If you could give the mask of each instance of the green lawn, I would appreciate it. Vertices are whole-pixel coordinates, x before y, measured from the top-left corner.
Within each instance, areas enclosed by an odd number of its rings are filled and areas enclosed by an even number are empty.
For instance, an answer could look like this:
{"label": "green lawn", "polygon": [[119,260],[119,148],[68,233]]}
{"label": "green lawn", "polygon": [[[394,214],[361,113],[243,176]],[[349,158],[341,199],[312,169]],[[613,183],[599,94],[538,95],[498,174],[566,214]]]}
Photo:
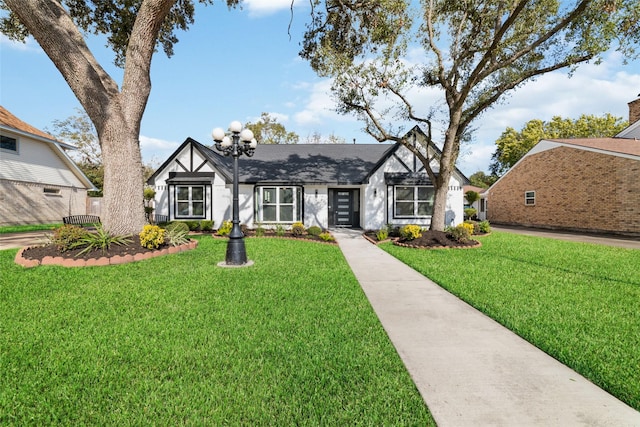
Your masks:
{"label": "green lawn", "polygon": [[383,243],[382,248],[559,360],[636,409],[640,409],[640,250],[622,249],[598,245],[584,244],[497,232],[481,237],[482,247],[469,250],[414,250]]}
{"label": "green lawn", "polygon": [[45,230],[53,230],[63,225],[60,223],[53,223],[51,224],[42,224],[26,225],[8,226],[4,226],[0,227],[0,234],[21,232],[25,232]]}
{"label": "green lawn", "polygon": [[25,269],[12,263],[17,250],[0,250],[0,425],[425,425],[435,424],[337,246],[276,239],[247,239],[247,251],[255,266],[241,269],[222,269],[215,264],[224,259],[225,241],[202,236],[197,250],[120,266],[65,269],[54,265]]}

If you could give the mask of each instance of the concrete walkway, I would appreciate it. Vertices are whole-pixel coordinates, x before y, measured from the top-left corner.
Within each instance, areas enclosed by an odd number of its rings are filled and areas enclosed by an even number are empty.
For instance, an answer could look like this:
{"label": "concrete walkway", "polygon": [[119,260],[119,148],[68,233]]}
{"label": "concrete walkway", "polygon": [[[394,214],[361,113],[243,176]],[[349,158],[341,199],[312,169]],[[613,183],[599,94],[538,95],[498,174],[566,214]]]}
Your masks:
{"label": "concrete walkway", "polygon": [[13,233],[8,233],[0,234],[0,250],[15,248],[20,248],[26,246],[35,246],[44,244],[48,241],[46,236],[52,234],[52,231],[43,230],[41,231]]}
{"label": "concrete walkway", "polygon": [[640,413],[631,408],[486,316],[442,289],[431,281],[364,239],[359,230],[332,230],[345,257],[439,426],[617,426],[640,426]]}

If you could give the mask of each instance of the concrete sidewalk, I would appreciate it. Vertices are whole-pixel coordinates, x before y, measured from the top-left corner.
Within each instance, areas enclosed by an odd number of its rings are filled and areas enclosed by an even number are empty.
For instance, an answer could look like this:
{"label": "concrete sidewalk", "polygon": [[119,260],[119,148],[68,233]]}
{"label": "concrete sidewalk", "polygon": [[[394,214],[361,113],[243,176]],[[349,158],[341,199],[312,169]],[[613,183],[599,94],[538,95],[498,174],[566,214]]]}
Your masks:
{"label": "concrete sidewalk", "polygon": [[23,247],[26,246],[35,246],[42,245],[47,243],[47,236],[52,234],[52,232],[47,230],[42,230],[40,231],[14,233],[8,233],[0,234],[0,250]]}
{"label": "concrete sidewalk", "polygon": [[447,292],[428,279],[364,239],[358,230],[332,230],[345,257],[439,426],[636,426],[640,427],[640,414],[573,371],[470,306]]}

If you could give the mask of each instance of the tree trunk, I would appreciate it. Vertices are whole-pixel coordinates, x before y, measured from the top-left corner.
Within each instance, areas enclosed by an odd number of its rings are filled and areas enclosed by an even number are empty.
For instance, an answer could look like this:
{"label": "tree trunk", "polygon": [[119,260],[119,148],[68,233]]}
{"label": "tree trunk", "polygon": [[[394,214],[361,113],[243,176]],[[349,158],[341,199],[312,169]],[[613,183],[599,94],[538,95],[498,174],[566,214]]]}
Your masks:
{"label": "tree trunk", "polygon": [[142,161],[137,130],[126,126],[126,121],[119,115],[114,115],[114,117],[107,120],[104,125],[104,130],[100,138],[102,146],[104,170],[103,213],[103,221],[105,229],[114,234],[121,235],[139,233],[145,224],[144,210]]}
{"label": "tree trunk", "polygon": [[430,228],[432,230],[442,231],[450,224],[445,224],[446,216],[447,199],[451,177],[455,168],[455,163],[457,159],[457,154],[459,150],[459,143],[457,137],[458,128],[457,121],[452,120],[446,133],[441,157],[439,163],[439,172],[436,178],[435,186],[434,207]]}

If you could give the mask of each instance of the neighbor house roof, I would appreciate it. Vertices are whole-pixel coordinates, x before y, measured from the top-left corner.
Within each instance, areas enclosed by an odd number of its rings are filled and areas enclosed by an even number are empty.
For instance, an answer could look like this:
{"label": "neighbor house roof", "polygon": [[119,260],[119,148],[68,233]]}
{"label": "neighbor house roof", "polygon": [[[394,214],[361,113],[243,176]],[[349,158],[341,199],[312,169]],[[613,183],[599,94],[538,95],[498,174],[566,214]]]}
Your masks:
{"label": "neighbor house roof", "polygon": [[577,138],[575,139],[549,139],[548,141],[555,142],[579,148],[589,148],[612,153],[640,156],[640,141],[635,139],[615,138]]}

